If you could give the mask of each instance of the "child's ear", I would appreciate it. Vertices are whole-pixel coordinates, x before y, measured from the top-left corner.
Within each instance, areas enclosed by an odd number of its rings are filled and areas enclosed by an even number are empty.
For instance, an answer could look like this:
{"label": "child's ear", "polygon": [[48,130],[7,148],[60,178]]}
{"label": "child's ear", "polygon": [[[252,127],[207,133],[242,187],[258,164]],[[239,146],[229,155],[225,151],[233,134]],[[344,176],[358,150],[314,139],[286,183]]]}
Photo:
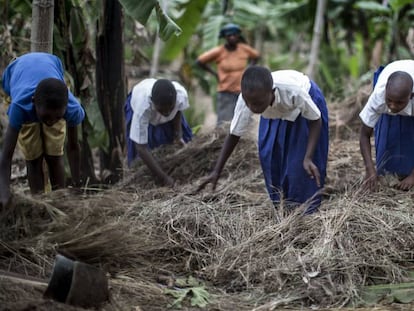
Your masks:
{"label": "child's ear", "polygon": [[414,98],[414,93],[411,93],[410,99]]}

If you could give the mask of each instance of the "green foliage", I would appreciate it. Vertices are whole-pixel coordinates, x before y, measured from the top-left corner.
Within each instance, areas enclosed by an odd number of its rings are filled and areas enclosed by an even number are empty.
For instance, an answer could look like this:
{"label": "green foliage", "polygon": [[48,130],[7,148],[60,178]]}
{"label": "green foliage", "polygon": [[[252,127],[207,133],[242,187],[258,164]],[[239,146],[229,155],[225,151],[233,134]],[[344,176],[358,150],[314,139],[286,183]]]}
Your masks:
{"label": "green foliage", "polygon": [[178,56],[181,51],[185,48],[194,32],[200,21],[201,16],[208,1],[206,0],[198,0],[196,1],[189,1],[183,6],[184,12],[177,22],[183,30],[181,36],[177,37],[171,37],[166,43],[163,49],[163,55],[164,59],[168,60],[172,60]]}
{"label": "green foliage", "polygon": [[357,302],[353,305],[360,306],[373,306],[383,302],[392,303],[412,303],[414,300],[414,283],[410,283],[388,284],[367,286],[361,289],[360,298],[361,299]]}
{"label": "green foliage", "polygon": [[336,82],[335,78],[332,73],[329,66],[324,62],[321,62],[320,67],[321,78],[321,82],[318,83],[320,87],[324,90],[325,93],[333,92],[336,88]]}
{"label": "green foliage", "polygon": [[200,130],[201,126],[204,122],[205,114],[201,112],[200,113],[200,109],[197,109],[197,100],[190,94],[189,93],[190,101],[190,107],[183,112],[186,119],[190,127],[192,128],[193,134],[195,134]]}
{"label": "green foliage", "polygon": [[146,24],[154,8],[155,9],[157,17],[159,28],[159,35],[161,39],[166,40],[174,34],[179,35],[182,31],[168,16],[162,9],[158,1],[154,0],[118,0],[124,8],[125,13],[129,15],[144,25]]}
{"label": "green foliage", "polygon": [[126,13],[144,25],[146,24],[155,6],[158,1],[156,0],[146,0],[142,1],[130,0],[121,0],[119,1],[124,8]]}
{"label": "green foliage", "polygon": [[156,11],[157,19],[159,26],[159,35],[161,39],[166,40],[174,35],[177,36],[181,35],[182,31],[177,24],[175,24],[171,18],[164,13],[164,12],[158,4],[156,7]]}
{"label": "green foliage", "polygon": [[13,0],[0,0],[0,17],[2,21],[0,24],[0,69],[8,64],[14,57],[22,54],[30,50],[30,19],[26,18],[31,15],[31,1]]}
{"label": "green foliage", "polygon": [[210,301],[210,295],[202,284],[194,278],[190,276],[191,277],[176,280],[177,287],[173,289],[165,289],[165,293],[174,297],[175,298],[174,302],[169,306],[171,307],[182,308],[186,298],[189,298],[191,306],[196,307],[203,308],[207,306]]}
{"label": "green foliage", "polygon": [[389,0],[388,2],[392,9],[392,10],[397,12],[401,10],[404,6],[411,4],[412,4],[412,0]]}
{"label": "green foliage", "polygon": [[324,90],[325,95],[331,95],[335,97],[342,97],[346,81],[348,80],[352,70],[358,70],[358,61],[356,56],[351,61],[351,57],[347,52],[343,45],[335,44],[328,45],[330,46],[324,45],[321,47],[320,54],[319,71],[315,79],[320,87]]}
{"label": "green foliage", "polygon": [[219,43],[219,34],[221,27],[224,23],[225,18],[221,15],[216,15],[218,16],[213,16],[207,20],[203,27],[202,28],[201,33],[202,31],[202,38],[203,38],[201,47],[202,51],[206,51],[218,45]]}
{"label": "green foliage", "polygon": [[70,33],[72,34],[71,39],[72,44],[79,48],[83,47],[84,45],[89,43],[88,40],[89,37],[88,32],[88,28],[85,22],[84,15],[83,17],[83,12],[80,7],[73,7],[70,11]]}
{"label": "green foliage", "polygon": [[386,6],[374,1],[360,1],[356,3],[355,2],[354,8],[362,10],[372,12],[377,14],[381,13],[385,14],[390,13],[390,9]]}
{"label": "green foliage", "polygon": [[361,35],[357,34],[355,39],[355,50],[356,52],[350,57],[346,59],[341,58],[341,64],[345,67],[347,72],[349,72],[352,78],[357,79],[363,73],[359,71],[361,68],[365,68],[364,59],[363,42],[363,38]]}
{"label": "green foliage", "polygon": [[[302,22],[312,20],[313,16],[310,15],[303,19],[299,18],[293,22],[295,14],[307,12],[306,3],[308,2],[304,0],[296,1],[245,1],[234,1],[231,13],[231,15],[223,15],[221,11],[221,7],[219,2],[209,2],[206,7],[204,13],[200,22],[203,26],[200,30],[202,38],[201,50],[203,51],[211,48],[218,44],[218,37],[219,31],[222,25],[228,22],[233,22],[239,24],[243,30],[244,34],[248,33],[260,28],[265,32],[272,35],[271,40],[279,40],[273,36],[281,35],[284,36],[286,32],[291,32],[293,24],[298,25]],[[277,32],[283,28],[283,32]]]}
{"label": "green foliage", "polygon": [[107,152],[109,147],[109,138],[108,133],[105,127],[99,107],[97,102],[93,102],[84,107],[86,112],[87,118],[85,118],[84,124],[88,132],[88,141],[91,148],[100,148]]}

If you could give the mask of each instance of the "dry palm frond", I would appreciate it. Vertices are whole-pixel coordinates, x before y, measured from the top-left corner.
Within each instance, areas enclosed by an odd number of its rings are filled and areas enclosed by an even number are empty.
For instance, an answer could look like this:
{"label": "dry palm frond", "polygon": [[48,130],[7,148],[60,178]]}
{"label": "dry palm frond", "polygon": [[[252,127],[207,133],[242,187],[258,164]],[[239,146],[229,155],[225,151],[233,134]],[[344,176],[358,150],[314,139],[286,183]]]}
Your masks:
{"label": "dry palm frond", "polygon": [[363,167],[356,140],[331,143],[325,196],[319,213],[303,217],[304,206],[289,214],[271,204],[267,195],[257,155],[256,142],[251,139],[242,140],[228,161],[216,191],[194,192],[202,177],[208,173],[219,153],[224,137],[214,133],[198,137],[183,150],[171,146],[155,151],[162,166],[171,168],[171,173],[179,182],[174,189],[158,187],[146,168],[140,167],[130,171],[124,181],[112,189],[93,194],[76,194],[66,191],[58,191],[35,199],[17,194],[15,207],[1,224],[0,268],[40,276],[48,276],[56,251],[100,267],[110,273],[114,301],[104,308],[108,310],[126,309],[139,306],[143,310],[163,310],[170,301],[163,293],[164,284],[159,284],[158,276],[166,274],[170,276],[191,275],[199,278],[215,298],[208,307],[212,310],[270,310],[284,306],[342,306],[358,297],[361,286],[406,281],[414,259],[414,229],[413,192],[403,192],[392,189],[393,178],[386,178],[380,191],[376,193],[365,193],[360,189]]}

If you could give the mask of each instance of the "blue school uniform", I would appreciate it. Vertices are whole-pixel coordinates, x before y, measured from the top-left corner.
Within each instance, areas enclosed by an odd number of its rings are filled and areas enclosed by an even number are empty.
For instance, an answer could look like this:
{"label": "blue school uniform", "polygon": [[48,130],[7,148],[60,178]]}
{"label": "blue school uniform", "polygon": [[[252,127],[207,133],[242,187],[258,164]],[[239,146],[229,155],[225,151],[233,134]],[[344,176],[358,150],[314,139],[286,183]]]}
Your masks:
{"label": "blue school uniform", "polygon": [[321,187],[318,187],[315,180],[310,178],[303,167],[303,161],[307,145],[309,133],[308,120],[299,115],[294,122],[280,119],[269,119],[262,117],[260,119],[258,145],[259,143],[259,155],[262,168],[265,179],[266,187],[270,197],[273,202],[280,202],[282,194],[284,199],[294,205],[309,202],[309,206],[306,211],[307,214],[315,212],[321,204],[321,194],[319,193],[325,182],[328,153],[329,138],[328,115],[327,106],[323,95],[318,86],[311,80],[311,87],[309,93],[310,96],[321,112],[322,125],[319,140],[315,149],[313,161],[319,170],[321,178]]}
{"label": "blue school uniform", "polygon": [[[410,116],[382,114],[374,128],[376,156],[377,175],[396,174],[403,177],[410,175],[414,167],[414,117]],[[378,78],[384,67],[380,66],[374,74],[373,83],[374,88],[378,79]]]}
{"label": "blue school uniform", "polygon": [[[158,147],[162,145],[169,144],[173,143],[174,139],[174,131],[173,120],[164,123],[156,125],[149,124],[148,131],[148,140],[147,144],[150,150]],[[127,97],[124,108],[126,125],[127,158],[128,165],[129,167],[134,160],[139,158],[138,154],[135,148],[135,143],[130,137],[130,131],[132,120],[133,115],[133,111],[131,105],[131,101],[132,93],[130,92]],[[182,113],[181,121],[182,127],[183,139],[186,143],[191,141],[193,135],[192,131],[185,118]]]}

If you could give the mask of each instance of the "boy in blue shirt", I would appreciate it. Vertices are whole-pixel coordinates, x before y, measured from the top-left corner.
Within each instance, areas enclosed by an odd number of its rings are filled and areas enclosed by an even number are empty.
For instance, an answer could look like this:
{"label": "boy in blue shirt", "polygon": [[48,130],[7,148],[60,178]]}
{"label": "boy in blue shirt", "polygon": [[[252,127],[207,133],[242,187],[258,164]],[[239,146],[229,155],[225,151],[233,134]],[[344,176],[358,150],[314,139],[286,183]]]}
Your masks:
{"label": "boy in blue shirt", "polygon": [[7,111],[9,119],[9,124],[6,130],[3,147],[0,156],[0,202],[3,207],[9,205],[11,197],[10,186],[11,163],[16,144],[18,144],[26,160],[27,172],[29,186],[32,193],[39,193],[44,191],[45,183],[43,172],[43,159],[47,164],[52,190],[65,187],[64,162],[63,158],[65,137],[67,133],[67,149],[70,168],[74,184],[79,184],[80,176],[80,150],[77,138],[77,125],[83,121],[85,113],[80,104],[69,90],[64,82],[64,72],[62,64],[59,58],[47,53],[28,53],[16,59],[8,65],[3,74],[2,81],[3,90],[12,99]]}

